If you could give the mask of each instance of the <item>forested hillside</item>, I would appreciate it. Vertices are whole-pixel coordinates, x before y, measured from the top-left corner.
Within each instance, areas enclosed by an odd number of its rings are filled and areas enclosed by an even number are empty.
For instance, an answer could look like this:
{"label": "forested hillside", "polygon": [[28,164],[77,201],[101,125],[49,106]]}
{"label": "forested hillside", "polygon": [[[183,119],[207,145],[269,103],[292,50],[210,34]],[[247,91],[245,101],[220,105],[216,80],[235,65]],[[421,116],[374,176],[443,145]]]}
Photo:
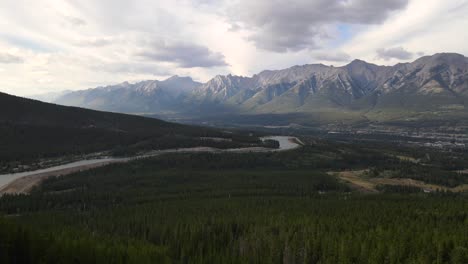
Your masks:
{"label": "forested hillside", "polygon": [[[383,145],[367,146],[304,140],[310,145],[294,151],[273,153],[229,154],[174,154],[123,164],[116,164],[93,170],[47,180],[29,195],[5,195],[0,198],[0,211],[4,216],[0,223],[0,259],[5,263],[67,263],[71,262],[86,263],[461,263],[468,263],[468,201],[465,193],[437,192],[426,194],[419,189],[386,186],[383,194],[365,194],[355,191],[353,186],[326,172],[331,170],[358,169],[373,167],[378,170],[393,170],[412,166],[414,171],[407,171],[405,177],[415,177],[427,166],[402,160],[391,154],[417,157],[427,150],[396,149]],[[435,152],[426,152],[432,155],[434,163],[431,168],[441,170],[455,168],[456,163],[444,168],[444,155],[437,156]],[[466,183],[467,177],[462,177],[456,184]],[[454,153],[451,160],[463,155]]]}
{"label": "forested hillside", "polygon": [[201,141],[200,137],[217,137],[230,139],[229,146],[242,146],[260,142],[255,136],[250,136],[243,133],[222,132],[221,130],[171,123],[151,118],[90,110],[73,107],[66,107],[13,96],[6,94],[0,93],[0,168],[7,166],[16,166],[12,163],[25,163],[43,158],[59,157],[72,154],[83,154],[100,151],[114,150],[120,153],[131,153],[126,150],[130,148],[132,153],[147,148],[165,148],[188,147],[203,145],[212,145],[219,146],[223,143],[214,143],[207,140]]}

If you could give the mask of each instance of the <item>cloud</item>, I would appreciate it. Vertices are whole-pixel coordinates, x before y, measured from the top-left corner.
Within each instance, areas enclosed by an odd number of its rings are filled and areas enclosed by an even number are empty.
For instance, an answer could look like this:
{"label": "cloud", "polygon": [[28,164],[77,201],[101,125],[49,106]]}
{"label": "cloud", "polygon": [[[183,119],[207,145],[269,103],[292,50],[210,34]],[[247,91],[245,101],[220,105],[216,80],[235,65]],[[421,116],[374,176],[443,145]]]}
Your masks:
{"label": "cloud", "polygon": [[174,43],[170,44],[161,42],[155,44],[149,49],[139,53],[138,55],[146,59],[159,62],[167,62],[174,63],[183,68],[192,68],[199,67],[206,68],[222,66],[226,66],[228,65],[225,61],[225,57],[220,53],[211,51],[211,50],[204,46],[188,43]]}
{"label": "cloud", "polygon": [[346,62],[350,60],[351,58],[352,57],[348,54],[344,52],[338,51],[335,52],[331,51],[320,51],[322,52],[318,52],[312,55],[313,57],[314,58],[318,60],[332,62]]}
{"label": "cloud", "polygon": [[335,1],[323,0],[294,0],[290,1],[272,0],[239,0],[233,5],[229,7],[227,12],[232,29],[241,28],[250,32],[248,39],[253,42],[259,48],[277,52],[296,51],[304,49],[317,47],[317,43],[327,34],[327,28],[339,23],[358,24],[362,25],[379,24],[386,20],[392,11],[399,10],[406,7],[408,0],[384,0],[380,1],[370,0],[339,0]]}
{"label": "cloud", "polygon": [[69,23],[74,26],[83,26],[87,24],[88,23],[84,20],[78,17],[70,16],[64,16],[65,20]]}
{"label": "cloud", "polygon": [[135,74],[147,74],[151,75],[164,76],[173,75],[173,73],[164,68],[160,65],[153,63],[114,63],[109,65],[97,65],[94,67],[96,71],[104,71],[112,73]]}
{"label": "cloud", "polygon": [[13,63],[22,63],[24,61],[21,57],[6,53],[0,53],[0,63],[8,64]]}
{"label": "cloud", "polygon": [[[421,52],[416,56],[426,55],[442,52],[454,52],[468,55],[468,46],[462,41],[453,41],[457,39],[468,39],[468,31],[465,29],[468,24],[468,18],[466,15],[468,11],[468,1],[464,0],[458,1],[422,0],[411,0],[407,7],[403,10],[395,14],[381,25],[371,26],[363,29],[349,41],[341,46],[340,48],[350,53],[353,57],[363,59],[378,64],[389,64],[390,61],[376,56],[376,50],[383,48],[394,47],[403,47],[410,52]],[[393,59],[390,64],[396,63],[399,59]]]}
{"label": "cloud", "polygon": [[405,60],[409,60],[413,58],[414,54],[413,53],[406,50],[402,47],[396,47],[392,48],[388,48],[388,49],[383,48],[376,50],[378,58],[380,58],[387,61],[392,59]]}
{"label": "cloud", "polygon": [[[0,87],[5,92],[21,95],[47,91],[72,90],[107,84],[148,79],[162,79],[174,74],[187,75],[204,82],[219,74],[252,75],[266,69],[280,69],[319,61],[328,64],[337,64],[351,58],[357,58],[378,64],[392,64],[401,59],[390,60],[376,56],[376,51],[383,48],[387,52],[395,47],[402,47],[416,57],[419,51],[429,54],[440,52],[455,52],[468,55],[468,46],[462,41],[453,41],[468,39],[468,31],[464,29],[468,24],[468,0],[443,1],[437,0],[401,0],[397,1],[381,0],[291,0],[287,1],[273,0],[135,0],[45,0],[37,1],[15,0],[2,0],[0,11],[0,62]],[[153,43],[157,35],[160,42]]]}
{"label": "cloud", "polygon": [[79,46],[101,47],[106,46],[112,44],[112,38],[106,37],[95,37],[93,38],[88,38],[82,39],[76,42],[76,45]]}

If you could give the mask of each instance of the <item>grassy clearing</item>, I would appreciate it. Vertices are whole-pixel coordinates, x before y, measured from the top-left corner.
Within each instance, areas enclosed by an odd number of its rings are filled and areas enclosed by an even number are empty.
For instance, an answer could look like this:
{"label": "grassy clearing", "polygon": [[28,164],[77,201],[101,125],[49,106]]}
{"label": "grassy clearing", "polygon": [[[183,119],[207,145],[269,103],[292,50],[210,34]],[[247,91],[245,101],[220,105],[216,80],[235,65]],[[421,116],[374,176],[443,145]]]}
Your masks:
{"label": "grassy clearing", "polygon": [[367,171],[365,170],[359,170],[357,171],[349,171],[333,172],[329,172],[330,175],[334,175],[340,179],[348,183],[354,189],[363,192],[368,192],[373,193],[377,192],[376,188],[376,184],[373,183],[366,179],[362,177],[363,172]]}
{"label": "grassy clearing", "polygon": [[350,185],[354,189],[361,192],[367,192],[374,193],[379,191],[375,188],[379,185],[408,186],[417,187],[424,190],[433,191],[443,191],[460,192],[464,192],[468,191],[468,184],[460,185],[452,188],[440,185],[426,183],[422,181],[412,179],[404,178],[371,178],[367,175],[368,170],[357,170],[353,171],[328,172],[329,175],[333,175],[344,181]]}

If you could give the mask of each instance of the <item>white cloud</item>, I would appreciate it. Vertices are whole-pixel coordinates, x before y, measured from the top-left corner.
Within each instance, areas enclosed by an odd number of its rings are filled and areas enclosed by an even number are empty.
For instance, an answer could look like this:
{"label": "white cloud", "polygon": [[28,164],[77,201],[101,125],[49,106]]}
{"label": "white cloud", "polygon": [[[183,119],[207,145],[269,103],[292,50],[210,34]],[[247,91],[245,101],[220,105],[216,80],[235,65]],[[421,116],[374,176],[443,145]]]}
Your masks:
{"label": "white cloud", "polygon": [[405,60],[409,60],[413,58],[414,54],[413,53],[408,51],[402,47],[394,47],[392,48],[387,48],[389,49],[383,48],[377,49],[377,54],[378,58],[382,59],[387,61],[392,59]]}
{"label": "white cloud", "polygon": [[74,26],[83,26],[87,24],[86,21],[78,17],[69,16],[65,15],[64,17],[68,22]]}
{"label": "white cloud", "polygon": [[466,29],[468,26],[468,1],[464,0],[460,1],[456,0],[447,1],[431,0],[412,0],[404,12],[396,13],[383,24],[379,26],[374,26],[355,36],[352,40],[341,47],[354,57],[365,59],[372,62],[382,64],[392,64],[401,61],[407,61],[412,58],[402,59],[394,58],[390,60],[376,56],[375,51],[379,49],[391,47],[403,47],[410,51],[415,51],[419,53],[431,54],[439,52],[457,52],[463,54],[468,54],[468,47],[463,40],[468,39],[468,32]]}
{"label": "white cloud", "polygon": [[320,61],[335,62],[347,62],[351,59],[350,55],[344,52],[340,51],[319,51],[321,52],[317,52],[312,55],[313,57],[314,58]]}
{"label": "white cloud", "polygon": [[276,52],[296,51],[311,48],[316,48],[321,39],[327,36],[327,27],[337,23],[362,24],[380,24],[394,11],[403,9],[407,4],[409,0],[381,0],[377,1],[371,0],[335,1],[323,0],[293,0],[289,1],[275,0],[239,0],[229,7],[228,12],[230,21],[233,29],[244,29],[251,32],[248,38],[259,48]]}
{"label": "white cloud", "polygon": [[145,59],[157,62],[168,62],[173,63],[183,68],[187,68],[204,67],[208,68],[212,67],[227,66],[224,55],[218,52],[213,52],[207,47],[191,43],[168,43],[163,41],[161,42],[155,42],[137,55]]}
{"label": "white cloud", "polygon": [[11,63],[22,63],[24,59],[18,56],[7,53],[0,53],[0,63],[8,64]]}
{"label": "white cloud", "polygon": [[[82,89],[100,85],[147,79],[162,79],[174,74],[191,76],[198,81],[205,81],[217,74],[251,75],[265,69],[279,69],[298,64],[346,62],[356,57],[380,64],[391,64],[411,58],[398,56],[376,57],[376,51],[382,49],[388,53],[389,49],[401,47],[417,56],[420,51],[426,54],[445,51],[468,54],[468,47],[463,40],[468,39],[468,0],[410,0],[405,9],[405,1],[339,0],[335,1],[315,0],[293,0],[297,8],[292,5],[287,8],[276,1],[212,0],[138,0],[43,0],[39,1],[19,0],[2,0],[0,11],[0,91],[21,95],[70,89]],[[236,17],[230,11],[233,7],[245,10]],[[324,8],[310,10],[311,5]],[[154,45],[155,41],[162,41],[163,45]],[[309,47],[316,47],[321,49],[311,51]],[[140,56],[146,52],[146,58]]]}

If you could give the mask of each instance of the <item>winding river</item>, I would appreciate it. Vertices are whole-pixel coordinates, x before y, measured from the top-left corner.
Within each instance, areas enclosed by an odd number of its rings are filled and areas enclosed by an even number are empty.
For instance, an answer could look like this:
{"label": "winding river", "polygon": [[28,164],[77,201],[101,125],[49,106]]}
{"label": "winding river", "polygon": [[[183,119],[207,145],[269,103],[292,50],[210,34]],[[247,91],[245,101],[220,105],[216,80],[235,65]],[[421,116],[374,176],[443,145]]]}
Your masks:
{"label": "winding river", "polygon": [[100,165],[106,165],[111,163],[124,162],[136,159],[161,155],[167,153],[176,153],[180,152],[189,153],[212,152],[220,153],[227,152],[247,153],[248,152],[260,152],[283,151],[294,149],[301,146],[295,142],[300,142],[300,140],[294,137],[284,136],[271,136],[261,138],[264,140],[269,139],[279,141],[279,149],[271,149],[259,147],[235,149],[229,149],[223,150],[211,148],[200,147],[196,148],[174,149],[161,150],[148,155],[138,156],[127,158],[107,158],[83,160],[69,163],[48,168],[25,172],[6,174],[0,175],[0,195],[6,186],[17,180],[26,177],[30,178],[36,176],[57,176],[63,174],[68,174],[64,171],[69,171],[68,173],[96,167]]}

